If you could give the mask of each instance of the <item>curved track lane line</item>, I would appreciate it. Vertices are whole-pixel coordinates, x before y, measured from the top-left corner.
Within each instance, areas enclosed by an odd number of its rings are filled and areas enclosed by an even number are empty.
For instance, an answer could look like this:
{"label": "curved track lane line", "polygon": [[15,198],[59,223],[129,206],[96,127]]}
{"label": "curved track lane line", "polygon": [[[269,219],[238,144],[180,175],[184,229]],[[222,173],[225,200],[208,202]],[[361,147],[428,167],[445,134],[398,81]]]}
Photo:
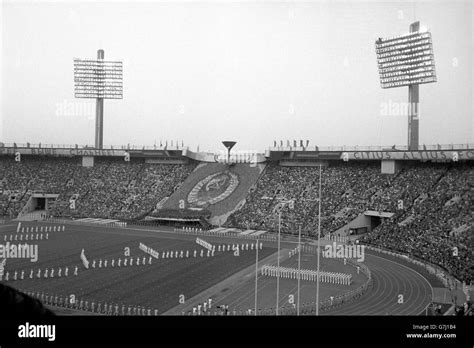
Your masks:
{"label": "curved track lane line", "polygon": [[[353,303],[343,305],[323,313],[325,315],[418,315],[424,311],[432,298],[433,290],[427,279],[417,271],[395,261],[389,260],[377,255],[369,254],[366,258],[366,264],[372,272],[373,284],[367,293]],[[404,300],[402,304],[398,303],[398,295],[402,294]]]}

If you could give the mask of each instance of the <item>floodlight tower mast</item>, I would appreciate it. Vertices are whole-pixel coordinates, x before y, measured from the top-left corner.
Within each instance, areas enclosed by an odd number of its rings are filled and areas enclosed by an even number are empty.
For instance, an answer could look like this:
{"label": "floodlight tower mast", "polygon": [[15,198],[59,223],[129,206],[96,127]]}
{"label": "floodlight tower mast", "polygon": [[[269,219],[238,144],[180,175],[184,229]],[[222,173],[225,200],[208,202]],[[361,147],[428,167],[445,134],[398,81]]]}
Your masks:
{"label": "floodlight tower mast", "polygon": [[[97,99],[96,97],[96,116],[95,139],[95,148],[98,149],[102,149],[103,147],[103,114],[104,108],[103,99],[102,97],[98,97]],[[100,48],[97,52],[97,60],[103,60],[104,58],[104,50]],[[101,82],[98,83],[101,84]]]}
{"label": "floodlight tower mast", "polygon": [[[408,87],[408,108],[409,112],[408,119],[408,151],[417,151],[419,146],[419,84],[410,84]],[[418,21],[410,24],[410,33],[417,32],[420,30],[420,22]]]}
{"label": "floodlight tower mast", "polygon": [[408,34],[385,38],[383,39],[379,37],[376,41],[376,51],[381,87],[384,88],[395,88],[408,86],[408,126],[407,147],[409,151],[417,151],[419,146],[419,84],[433,83],[437,81],[431,33],[425,30],[420,31],[420,22],[417,21],[410,24]]}
{"label": "floodlight tower mast", "polygon": [[87,98],[96,100],[95,142],[95,149],[103,149],[104,107],[104,99],[123,99],[123,63],[120,61],[104,61],[104,49],[97,50],[97,59],[88,59],[74,58],[74,93],[76,98]]}

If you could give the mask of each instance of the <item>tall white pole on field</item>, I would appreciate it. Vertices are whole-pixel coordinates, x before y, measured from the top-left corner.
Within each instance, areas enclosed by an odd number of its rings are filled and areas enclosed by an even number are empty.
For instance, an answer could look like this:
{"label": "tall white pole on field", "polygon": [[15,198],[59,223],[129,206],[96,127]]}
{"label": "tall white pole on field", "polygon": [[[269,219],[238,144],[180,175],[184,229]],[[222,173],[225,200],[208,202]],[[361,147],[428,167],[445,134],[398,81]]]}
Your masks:
{"label": "tall white pole on field", "polygon": [[319,313],[319,293],[320,271],[320,245],[321,223],[321,165],[320,163],[319,170],[319,197],[318,211],[319,209],[318,216],[318,231],[317,252],[317,277],[316,302],[316,314],[318,317]]}
{"label": "tall white pole on field", "polygon": [[257,316],[257,296],[258,288],[257,284],[258,278],[258,255],[259,243],[257,238],[256,243],[256,260],[255,279],[255,316]]}
{"label": "tall white pole on field", "polygon": [[277,287],[276,306],[276,314],[278,317],[279,313],[279,308],[278,310],[279,304],[279,291],[280,271],[280,244],[281,224],[281,209],[279,213],[278,232],[278,242],[277,261]]}
{"label": "tall white pole on field", "polygon": [[301,264],[301,223],[299,226],[298,251],[298,277],[297,281],[298,283],[297,288],[298,286],[297,305],[297,314],[299,317],[300,311],[300,284],[301,272],[300,268]]}

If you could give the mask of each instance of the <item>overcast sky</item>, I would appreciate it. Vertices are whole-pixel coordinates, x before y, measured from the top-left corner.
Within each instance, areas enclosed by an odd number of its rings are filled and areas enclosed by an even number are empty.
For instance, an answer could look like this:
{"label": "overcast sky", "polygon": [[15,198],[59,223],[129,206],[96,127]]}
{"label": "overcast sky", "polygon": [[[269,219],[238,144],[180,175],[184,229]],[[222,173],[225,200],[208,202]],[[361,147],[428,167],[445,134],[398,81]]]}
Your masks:
{"label": "overcast sky", "polygon": [[[193,1],[183,2],[74,2],[6,1],[1,6],[1,60],[0,141],[21,143],[94,144],[95,101],[91,99],[74,99],[73,58],[95,58],[99,48],[105,49],[105,59],[124,61],[124,99],[104,101],[104,144],[121,144],[152,145],[166,139],[183,141],[194,149],[199,144],[201,150],[218,150],[221,140],[237,140],[239,149],[262,152],[276,140],[308,139],[312,145],[407,145],[407,117],[396,113],[396,106],[407,102],[407,87],[384,90],[380,87],[374,46],[376,38],[405,34],[415,18],[432,33],[438,82],[420,86],[420,144],[474,143],[473,96],[473,6],[471,0],[460,1],[415,1],[393,2],[357,1],[279,2]],[[387,105],[393,114],[383,113]]]}

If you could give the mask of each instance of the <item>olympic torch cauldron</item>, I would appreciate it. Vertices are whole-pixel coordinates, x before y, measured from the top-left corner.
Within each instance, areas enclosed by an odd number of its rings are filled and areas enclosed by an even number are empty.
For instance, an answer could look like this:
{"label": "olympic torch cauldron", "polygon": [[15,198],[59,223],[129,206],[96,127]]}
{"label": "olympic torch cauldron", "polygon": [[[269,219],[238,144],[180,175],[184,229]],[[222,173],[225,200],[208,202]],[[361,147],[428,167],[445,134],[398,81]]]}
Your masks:
{"label": "olympic torch cauldron", "polygon": [[229,164],[230,162],[230,152],[232,148],[233,148],[236,143],[236,141],[222,141],[222,144],[226,147],[227,151],[227,158]]}

